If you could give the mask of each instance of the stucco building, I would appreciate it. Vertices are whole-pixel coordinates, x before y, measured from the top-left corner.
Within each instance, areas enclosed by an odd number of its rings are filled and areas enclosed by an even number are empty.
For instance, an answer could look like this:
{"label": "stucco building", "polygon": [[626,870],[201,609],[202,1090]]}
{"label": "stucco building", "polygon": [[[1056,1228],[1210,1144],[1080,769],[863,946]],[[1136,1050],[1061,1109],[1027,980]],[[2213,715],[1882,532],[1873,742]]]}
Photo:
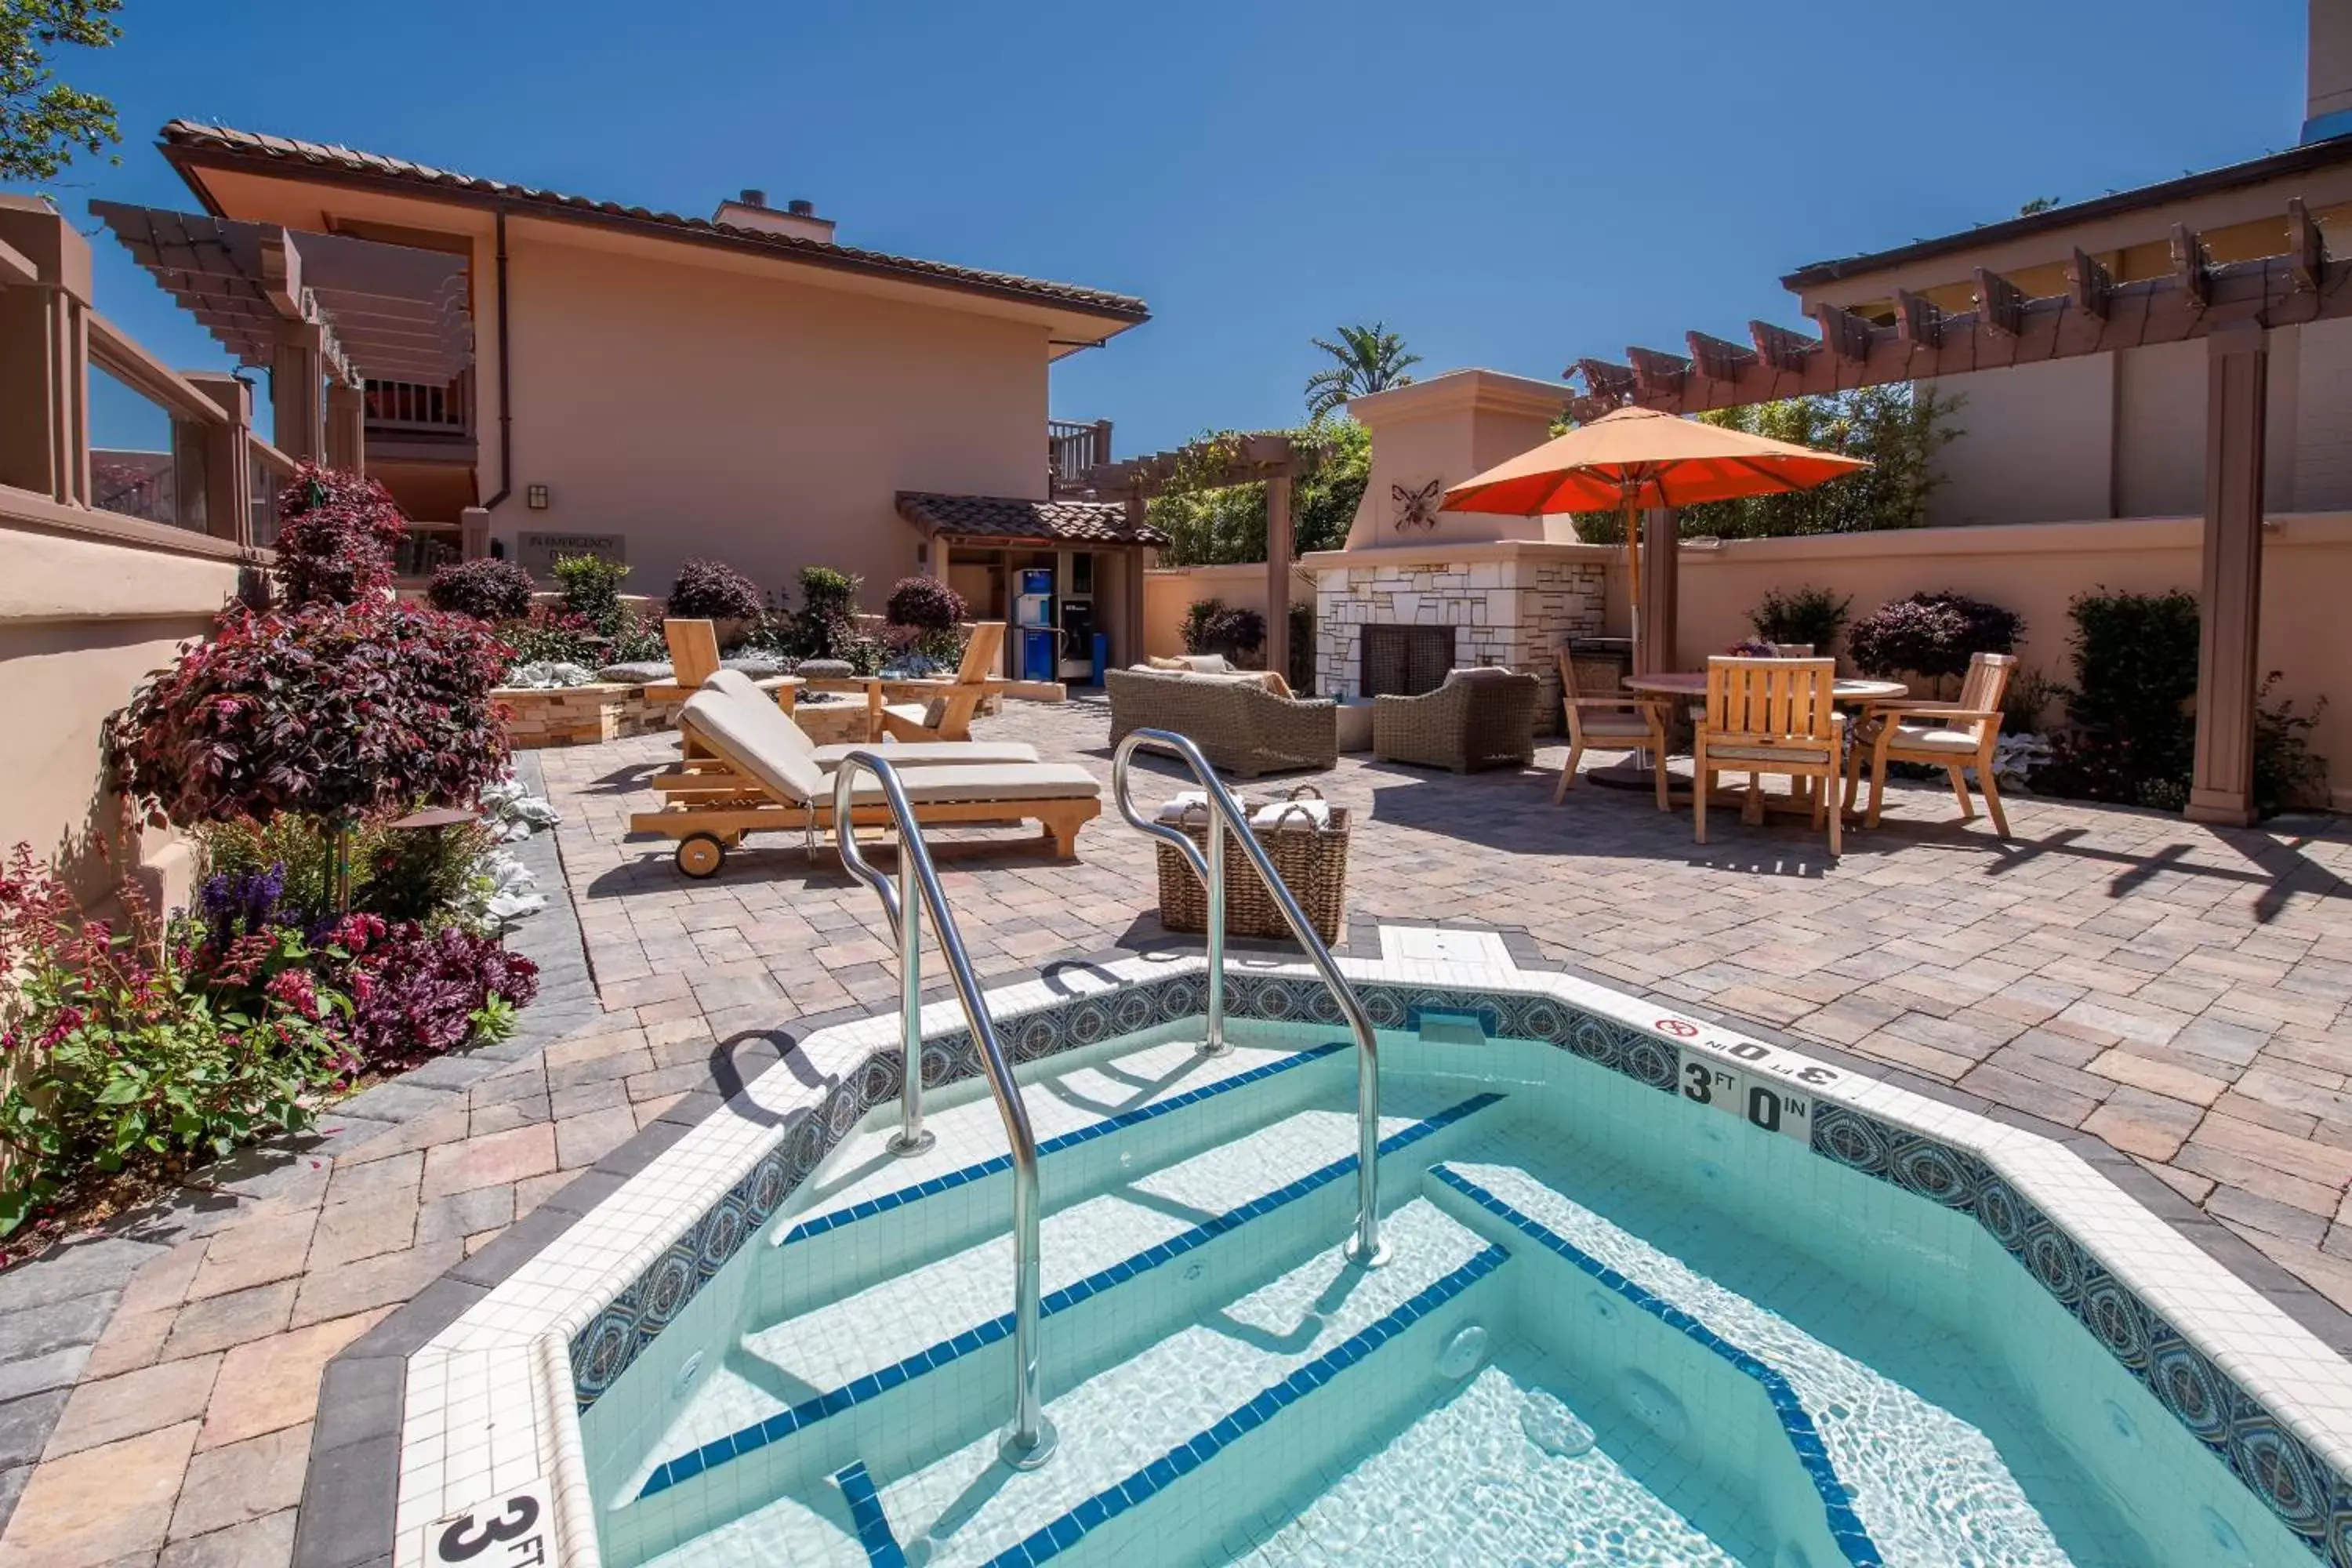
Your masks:
{"label": "stucco building", "polygon": [[[873,596],[913,572],[951,576],[982,613],[1001,607],[1005,576],[1010,544],[1097,553],[1097,622],[1125,640],[1129,540],[1120,508],[1047,507],[1049,368],[1149,319],[1144,301],[1123,294],[854,247],[806,201],[773,206],[756,190],[719,202],[710,218],[682,216],[443,171],[400,159],[183,121],[165,126],[160,144],[207,217],[100,208],[120,238],[248,363],[268,363],[278,401],[277,446],[299,458],[315,442],[332,458],[359,458],[417,523],[419,568],[439,556],[495,551],[543,574],[555,552],[586,550],[628,561],[633,591],[660,594],[687,557],[717,556],[775,588],[813,564],[860,574]],[[404,315],[403,340],[362,342],[377,300],[355,305],[341,274],[321,289],[324,353],[289,360],[283,331],[255,339],[252,301],[228,300],[241,252],[300,258],[306,283],[353,240],[363,243]],[[955,524],[900,507],[900,495],[985,500],[989,535],[957,561]],[[330,387],[314,411],[298,389],[321,374]]]}

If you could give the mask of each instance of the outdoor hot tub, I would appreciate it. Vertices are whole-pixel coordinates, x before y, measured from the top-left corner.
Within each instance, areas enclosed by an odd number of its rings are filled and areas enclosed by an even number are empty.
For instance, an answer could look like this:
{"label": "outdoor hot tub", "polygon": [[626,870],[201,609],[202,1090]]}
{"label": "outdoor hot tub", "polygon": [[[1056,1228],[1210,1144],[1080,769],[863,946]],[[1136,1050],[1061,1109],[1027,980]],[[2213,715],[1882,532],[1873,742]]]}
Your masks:
{"label": "outdoor hot tub", "polygon": [[1333,995],[1304,963],[1229,961],[1230,1050],[1203,1055],[1203,960],[1189,953],[1063,965],[987,997],[1034,1127],[1043,1214],[1036,1372],[1055,1443],[1033,1468],[1007,1463],[1000,1435],[1014,1410],[1011,1161],[974,1043],[952,1003],[923,1012],[929,1149],[894,1153],[901,1086],[897,1017],[866,1018],[809,1037],[418,1352],[408,1366],[396,1560],[406,1568],[530,1512],[562,1563],[1430,1563],[2223,1565],[2352,1562],[2352,1366],[2061,1144],[1570,975],[1521,966],[1496,935],[1382,927],[1379,957],[1340,961],[1379,1036],[1379,1267],[1350,1259],[1359,1187],[1357,1051]]}

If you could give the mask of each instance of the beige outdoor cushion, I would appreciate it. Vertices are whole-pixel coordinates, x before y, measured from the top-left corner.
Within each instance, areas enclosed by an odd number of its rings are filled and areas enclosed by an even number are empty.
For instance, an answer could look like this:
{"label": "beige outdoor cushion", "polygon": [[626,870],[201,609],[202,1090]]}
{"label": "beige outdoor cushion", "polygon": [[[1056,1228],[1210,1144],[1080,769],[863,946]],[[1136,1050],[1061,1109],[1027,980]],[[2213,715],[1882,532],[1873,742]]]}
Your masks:
{"label": "beige outdoor cushion", "polygon": [[1576,722],[1582,733],[1591,737],[1646,737],[1650,731],[1649,726],[1642,715],[1633,712],[1598,710],[1579,710]]}
{"label": "beige outdoor cushion", "polygon": [[1980,742],[1976,735],[1966,731],[1934,728],[1899,723],[1890,744],[1895,749],[1973,755],[1978,752]]}
{"label": "beige outdoor cushion", "polygon": [[1187,672],[1193,668],[1185,658],[1177,657],[1149,656],[1146,663],[1131,667],[1139,670],[1151,670],[1166,672]]}
{"label": "beige outdoor cushion", "polygon": [[830,790],[830,780],[815,758],[814,744],[779,708],[755,691],[750,700],[724,687],[709,683],[684,705],[678,725],[723,757],[734,762],[781,798],[803,805]]}
{"label": "beige outdoor cushion", "polygon": [[750,676],[738,669],[720,668],[708,676],[698,690],[719,690],[730,695],[773,703],[773,700],[759,687]]}
{"label": "beige outdoor cushion", "polygon": [[[903,776],[901,783],[908,800],[916,805],[982,802],[1097,798],[1100,784],[1085,768],[1070,763],[1029,763],[989,765],[923,767]],[[879,790],[869,774],[856,781],[855,799],[861,805],[880,799]]]}
{"label": "beige outdoor cushion", "polygon": [[1032,744],[1014,742],[888,742],[869,745],[849,743],[817,746],[814,756],[821,766],[831,772],[853,751],[868,751],[897,766],[981,765],[1037,763],[1039,754]]}

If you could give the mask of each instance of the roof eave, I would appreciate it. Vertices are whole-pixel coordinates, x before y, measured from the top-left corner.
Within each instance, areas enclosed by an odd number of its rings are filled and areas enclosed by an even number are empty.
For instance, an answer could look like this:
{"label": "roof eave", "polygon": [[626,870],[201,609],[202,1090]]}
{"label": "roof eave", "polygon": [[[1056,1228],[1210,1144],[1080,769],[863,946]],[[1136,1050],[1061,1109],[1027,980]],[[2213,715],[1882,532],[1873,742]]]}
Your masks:
{"label": "roof eave", "polygon": [[562,201],[549,201],[318,163],[302,163],[214,145],[166,141],[159,149],[212,216],[229,216],[201,176],[205,169],[221,169],[449,204],[608,228],[659,240],[703,246],[771,259],[1014,303],[1118,323],[1088,347],[1151,319],[1149,308],[1139,300],[1132,307],[1017,288],[976,278],[957,278],[877,262],[869,256],[793,247],[721,229],[690,229],[656,219]]}
{"label": "roof eave", "polygon": [[1883,251],[1810,263],[1781,278],[1782,288],[1793,292],[1891,270],[1913,262],[1976,249],[2324,168],[2352,160],[2352,136],[2294,148],[2274,154],[1924,240]]}

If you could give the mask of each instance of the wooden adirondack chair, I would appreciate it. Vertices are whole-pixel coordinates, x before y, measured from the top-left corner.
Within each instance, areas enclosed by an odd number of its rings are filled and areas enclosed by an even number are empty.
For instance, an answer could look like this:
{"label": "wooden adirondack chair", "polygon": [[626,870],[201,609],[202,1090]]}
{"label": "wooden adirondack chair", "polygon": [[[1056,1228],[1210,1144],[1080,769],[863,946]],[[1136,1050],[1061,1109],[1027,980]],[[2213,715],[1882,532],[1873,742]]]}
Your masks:
{"label": "wooden adirondack chair", "polygon": [[953,679],[887,682],[882,689],[885,699],[913,699],[886,702],[878,713],[881,732],[904,742],[968,741],[971,722],[981,702],[1005,684],[993,674],[1005,638],[1004,622],[976,622]]}

